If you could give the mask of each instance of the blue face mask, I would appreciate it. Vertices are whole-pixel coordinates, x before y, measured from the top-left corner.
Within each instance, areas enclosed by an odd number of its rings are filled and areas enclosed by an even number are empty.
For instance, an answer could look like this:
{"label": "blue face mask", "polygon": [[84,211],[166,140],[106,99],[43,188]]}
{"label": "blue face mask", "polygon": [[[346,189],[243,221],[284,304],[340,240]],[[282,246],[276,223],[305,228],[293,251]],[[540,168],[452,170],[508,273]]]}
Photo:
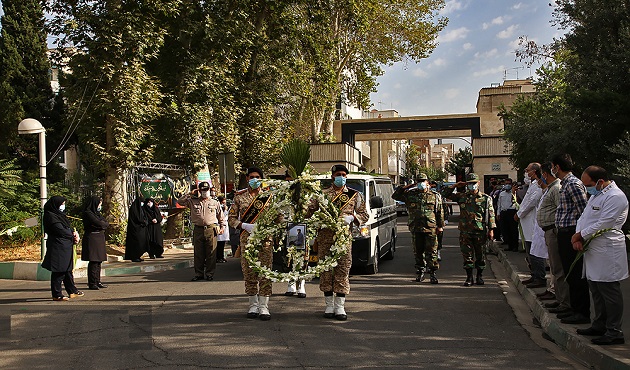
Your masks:
{"label": "blue face mask", "polygon": [[469,192],[473,192],[477,190],[478,188],[478,184],[476,183],[472,184],[467,184],[467,189]]}
{"label": "blue face mask", "polygon": [[261,182],[260,179],[255,178],[248,180],[248,184],[252,189],[256,189],[260,186]]}
{"label": "blue face mask", "polygon": [[603,190],[597,190],[597,182],[595,186],[590,186],[586,187],[586,189],[587,193],[593,196],[597,195],[603,192],[601,191]]}
{"label": "blue face mask", "polygon": [[421,182],[417,184],[417,188],[422,191],[423,191],[427,188],[427,184],[425,182]]}
{"label": "blue face mask", "polygon": [[334,185],[337,187],[343,187],[346,183],[346,178],[342,176],[338,176],[334,178]]}
{"label": "blue face mask", "polygon": [[543,184],[547,184],[547,181],[544,176],[541,176],[540,178]]}

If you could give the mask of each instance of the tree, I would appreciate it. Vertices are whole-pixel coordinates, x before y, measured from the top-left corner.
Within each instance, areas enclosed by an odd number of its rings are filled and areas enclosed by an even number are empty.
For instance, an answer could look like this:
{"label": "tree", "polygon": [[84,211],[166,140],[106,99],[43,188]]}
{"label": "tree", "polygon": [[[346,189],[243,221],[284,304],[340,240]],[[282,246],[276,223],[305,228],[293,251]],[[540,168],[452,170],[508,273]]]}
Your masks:
{"label": "tree", "polygon": [[77,130],[86,160],[101,170],[105,179],[105,191],[103,199],[105,213],[114,205],[122,206],[126,204],[124,196],[126,188],[124,172],[138,162],[150,160],[155,143],[149,139],[153,124],[161,112],[161,98],[160,83],[146,71],[146,64],[155,58],[164,38],[165,30],[163,25],[166,19],[177,15],[176,0],[151,2],[80,1],[48,1],[47,11],[55,16],[50,23],[51,31],[58,37],[57,44],[72,53],[64,55],[70,59],[68,65],[72,72],[66,82],[66,89],[70,112],[81,119]]}
{"label": "tree", "polygon": [[449,159],[445,166],[445,169],[448,174],[455,175],[462,172],[465,168],[471,166],[473,158],[472,153],[472,147],[466,147],[462,149],[459,149],[457,153],[455,153],[453,157]]}
{"label": "tree", "polygon": [[405,156],[405,165],[404,176],[411,179],[415,179],[420,172],[421,172],[420,168],[423,167],[420,165],[421,153],[420,149],[416,144],[412,144],[406,149]]}
{"label": "tree", "polygon": [[59,122],[52,120],[50,116],[53,105],[53,94],[49,80],[50,63],[47,57],[46,33],[44,29],[44,18],[42,9],[38,0],[2,0],[4,13],[0,21],[2,25],[0,33],[0,129],[2,133],[0,141],[2,157],[15,156],[16,153],[19,158],[30,157],[36,162],[37,158],[37,147],[31,140],[18,140],[17,127],[20,121],[25,118],[33,118],[38,120],[48,129],[57,129]]}

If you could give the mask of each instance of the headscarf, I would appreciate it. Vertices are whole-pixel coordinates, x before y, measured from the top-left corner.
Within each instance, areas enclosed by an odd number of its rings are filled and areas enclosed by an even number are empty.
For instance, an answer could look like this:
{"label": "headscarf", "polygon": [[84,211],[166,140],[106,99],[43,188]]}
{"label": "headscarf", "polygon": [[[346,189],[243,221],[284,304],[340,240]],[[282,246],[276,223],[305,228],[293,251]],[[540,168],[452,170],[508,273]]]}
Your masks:
{"label": "headscarf", "polygon": [[[95,196],[91,196],[86,199],[85,203],[84,214],[90,213],[96,216],[97,219],[101,220],[105,220],[105,219],[102,215],[98,209],[98,206],[101,204],[102,200],[100,197]],[[84,227],[85,225],[85,216],[84,218]]]}
{"label": "headscarf", "polygon": [[69,228],[71,227],[70,223],[67,217],[64,213],[60,211],[59,207],[66,201],[66,198],[61,196],[53,196],[45,203],[44,208],[44,216],[43,220],[44,230],[46,232],[50,231],[55,223],[60,223],[65,226]]}
{"label": "headscarf", "polygon": [[[150,220],[154,219],[158,219],[158,217],[160,214],[158,207],[157,209],[157,204],[154,198],[147,198],[144,202],[143,208],[147,215],[149,219]],[[148,206],[149,201],[153,203],[151,207]]]}

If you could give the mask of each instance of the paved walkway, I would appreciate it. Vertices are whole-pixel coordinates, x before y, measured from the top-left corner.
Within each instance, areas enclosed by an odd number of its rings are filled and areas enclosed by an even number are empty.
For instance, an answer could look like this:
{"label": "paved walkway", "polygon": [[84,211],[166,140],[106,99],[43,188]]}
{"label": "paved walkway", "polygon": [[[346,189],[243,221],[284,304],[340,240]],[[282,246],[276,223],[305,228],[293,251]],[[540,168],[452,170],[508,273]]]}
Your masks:
{"label": "paved walkway", "polygon": [[621,285],[623,293],[625,297],[624,314],[625,319],[623,329],[628,339],[625,345],[603,346],[593,345],[590,341],[591,337],[587,337],[576,334],[576,328],[588,328],[589,324],[580,325],[562,324],[555,314],[551,314],[543,307],[543,303],[553,301],[538,301],[535,294],[544,292],[545,288],[531,289],[525,287],[521,282],[530,276],[525,257],[525,253],[513,252],[503,252],[501,244],[495,243],[494,248],[500,261],[511,276],[511,281],[516,287],[531,310],[535,322],[539,323],[546,335],[559,346],[590,366],[599,369],[630,369],[630,280],[626,279]]}

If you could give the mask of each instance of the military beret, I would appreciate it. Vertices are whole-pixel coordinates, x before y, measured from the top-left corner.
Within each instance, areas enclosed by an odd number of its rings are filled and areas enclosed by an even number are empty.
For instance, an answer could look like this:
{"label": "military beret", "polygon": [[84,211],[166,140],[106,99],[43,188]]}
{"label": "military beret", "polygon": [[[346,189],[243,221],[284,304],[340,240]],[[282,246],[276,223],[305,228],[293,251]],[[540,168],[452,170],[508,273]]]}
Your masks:
{"label": "military beret", "polygon": [[332,166],[331,170],[331,174],[335,174],[333,173],[340,171],[344,171],[347,175],[349,172],[347,168],[347,167],[341,164],[337,164],[337,165]]}

